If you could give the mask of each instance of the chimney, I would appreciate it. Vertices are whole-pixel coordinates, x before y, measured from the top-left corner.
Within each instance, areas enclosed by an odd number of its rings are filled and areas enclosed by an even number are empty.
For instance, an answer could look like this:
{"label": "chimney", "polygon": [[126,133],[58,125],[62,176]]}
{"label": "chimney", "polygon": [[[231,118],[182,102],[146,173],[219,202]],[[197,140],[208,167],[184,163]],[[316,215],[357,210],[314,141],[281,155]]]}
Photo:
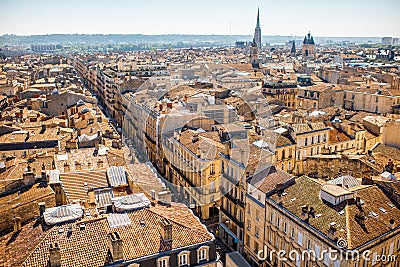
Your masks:
{"label": "chimney", "polygon": [[361,197],[356,197],[356,206],[360,209],[362,209],[362,202],[360,198]]}
{"label": "chimney", "polygon": [[192,137],[192,142],[194,143],[198,141],[199,141],[199,137],[198,134],[194,134]]}
{"label": "chimney", "polygon": [[30,137],[30,133],[31,132],[27,131],[25,139],[25,142],[27,142]]}
{"label": "chimney", "polygon": [[52,242],[49,246],[49,257],[50,267],[60,267],[61,265],[61,258],[60,249],[58,245],[58,243],[54,243],[53,245]]}
{"label": "chimney", "polygon": [[365,217],[363,213],[358,213],[360,214],[356,214],[355,218],[356,222],[357,222],[362,226],[366,225],[365,224]]}
{"label": "chimney", "polygon": [[390,219],[389,224],[389,229],[392,230],[395,228],[395,221],[392,217],[392,219]]}
{"label": "chimney", "polygon": [[278,205],[282,205],[283,201],[282,195],[283,194],[279,193],[277,195],[277,201]]}
{"label": "chimney", "polygon": [[158,193],[158,202],[161,204],[166,205],[170,205],[172,199],[171,198],[171,193],[168,189],[164,191]]}
{"label": "chimney", "polygon": [[151,192],[150,190],[152,200],[155,200],[156,198],[156,191],[152,189]]}
{"label": "chimney", "polygon": [[23,175],[23,179],[26,181],[32,180],[33,182],[35,178],[33,171],[32,173],[32,167],[31,169],[30,165],[28,165]]}
{"label": "chimney", "polygon": [[309,215],[309,217],[311,217],[315,218],[315,211],[313,207],[310,207],[310,209],[308,213]]}
{"label": "chimney", "polygon": [[164,243],[167,243],[172,242],[172,226],[171,222],[167,218],[163,218],[160,223],[161,227],[161,233]]}
{"label": "chimney", "polygon": [[102,168],[103,166],[103,161],[102,160],[98,160],[97,162],[97,166],[98,168]]}
{"label": "chimney", "polygon": [[124,259],[123,254],[122,241],[117,231],[112,233],[109,233],[108,238],[109,236],[109,247],[111,254],[113,263],[114,262],[120,261]]}
{"label": "chimney", "polygon": [[330,222],[330,227],[328,231],[328,238],[333,239],[331,240],[335,240],[337,237],[337,229],[335,225],[336,225],[333,221],[331,224]]}
{"label": "chimney", "polygon": [[223,139],[224,133],[224,131],[221,127],[219,130],[218,128],[218,133],[220,138]]}
{"label": "chimney", "polygon": [[228,156],[230,156],[231,152],[232,145],[230,141],[228,141],[224,143],[225,147],[225,154]]}
{"label": "chimney", "polygon": [[39,213],[41,217],[42,217],[45,211],[46,207],[46,206],[45,202],[39,202],[38,205],[39,209]]}
{"label": "chimney", "polygon": [[302,206],[301,209],[301,213],[300,218],[305,221],[308,221],[308,206]]}
{"label": "chimney", "polygon": [[17,217],[19,216],[15,217],[12,219],[13,223],[13,232],[15,233],[20,231],[21,229],[21,217]]}
{"label": "chimney", "polygon": [[41,131],[43,134],[46,130],[46,126],[47,125],[43,124],[41,126]]}
{"label": "chimney", "polygon": [[82,170],[82,166],[80,162],[75,162],[75,170]]}
{"label": "chimney", "polygon": [[66,162],[64,165],[64,172],[70,172],[70,165]]}
{"label": "chimney", "polygon": [[201,158],[201,149],[198,147],[197,149],[196,156],[199,158]]}

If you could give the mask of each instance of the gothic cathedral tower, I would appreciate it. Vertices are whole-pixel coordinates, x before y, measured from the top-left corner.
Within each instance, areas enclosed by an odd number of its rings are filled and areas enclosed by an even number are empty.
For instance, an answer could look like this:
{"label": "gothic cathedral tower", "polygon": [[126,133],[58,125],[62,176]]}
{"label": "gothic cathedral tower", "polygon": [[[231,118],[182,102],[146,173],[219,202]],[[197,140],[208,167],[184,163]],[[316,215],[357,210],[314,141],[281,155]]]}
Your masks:
{"label": "gothic cathedral tower", "polygon": [[259,7],[258,9],[257,18],[257,22],[255,30],[254,39],[255,44],[257,45],[258,49],[261,49],[262,45],[261,38],[261,29],[260,24],[259,11]]}

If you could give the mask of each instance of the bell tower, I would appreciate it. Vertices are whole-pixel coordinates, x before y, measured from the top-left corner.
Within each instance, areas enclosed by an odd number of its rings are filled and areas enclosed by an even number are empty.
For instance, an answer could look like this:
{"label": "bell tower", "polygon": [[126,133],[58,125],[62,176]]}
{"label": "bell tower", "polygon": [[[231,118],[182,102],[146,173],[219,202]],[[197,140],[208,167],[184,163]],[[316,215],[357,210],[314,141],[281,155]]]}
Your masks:
{"label": "bell tower", "polygon": [[302,47],[302,54],[305,59],[314,59],[315,57],[315,43],[313,38],[310,33],[309,31],[308,34],[305,36]]}

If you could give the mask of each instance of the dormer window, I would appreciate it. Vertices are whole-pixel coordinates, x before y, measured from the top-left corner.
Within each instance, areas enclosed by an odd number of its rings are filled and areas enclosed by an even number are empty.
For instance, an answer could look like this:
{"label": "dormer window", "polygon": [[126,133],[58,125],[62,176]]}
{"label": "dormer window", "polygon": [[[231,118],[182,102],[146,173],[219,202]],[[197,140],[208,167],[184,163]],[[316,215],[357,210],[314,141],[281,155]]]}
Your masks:
{"label": "dormer window", "polygon": [[207,246],[203,246],[198,249],[198,262],[207,261],[208,261],[208,257],[209,247]]}
{"label": "dormer window", "polygon": [[167,256],[160,258],[157,260],[157,267],[169,267],[169,257]]}
{"label": "dormer window", "polygon": [[180,267],[190,266],[189,265],[189,258],[190,252],[188,251],[184,251],[178,254],[179,266]]}

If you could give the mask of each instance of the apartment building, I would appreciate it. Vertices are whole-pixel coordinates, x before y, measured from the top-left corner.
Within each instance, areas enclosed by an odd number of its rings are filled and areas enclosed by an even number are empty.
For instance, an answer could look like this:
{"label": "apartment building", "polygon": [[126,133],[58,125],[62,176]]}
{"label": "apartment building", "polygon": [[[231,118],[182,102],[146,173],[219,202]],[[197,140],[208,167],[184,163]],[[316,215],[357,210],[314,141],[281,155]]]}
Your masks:
{"label": "apartment building", "polygon": [[297,107],[301,109],[306,109],[313,110],[326,108],[331,106],[334,85],[321,83],[314,85],[305,87],[299,86],[297,92]]}
{"label": "apartment building", "polygon": [[296,160],[294,172],[296,174],[300,174],[304,173],[304,170],[302,162],[307,156],[311,156],[316,155],[321,153],[322,149],[326,147],[328,142],[330,128],[322,122],[316,122],[314,123],[303,123],[293,124],[289,126],[289,133],[291,137],[296,143]]}
{"label": "apartment building", "polygon": [[[399,262],[399,248],[400,244],[399,233],[400,228],[396,222],[400,212],[394,204],[378,187],[369,185],[363,186],[355,179],[351,180],[336,179],[328,183],[315,180],[304,176],[296,179],[292,183],[276,186],[271,194],[258,190],[251,191],[252,187],[248,187],[248,194],[250,213],[257,210],[265,217],[259,217],[265,222],[257,229],[249,229],[249,238],[245,248],[249,253],[253,266],[309,266],[313,265],[342,267],[347,266],[397,266]],[[276,255],[279,250],[285,250],[287,255]],[[332,256],[327,253],[328,249],[334,250]],[[368,256],[364,257],[361,254],[368,250]],[[385,262],[379,261],[380,257],[387,259]],[[258,237],[255,235],[258,229]],[[354,251],[360,253],[355,255]]]}
{"label": "apartment building", "polygon": [[281,81],[279,82],[266,82],[263,87],[263,92],[266,96],[270,96],[283,102],[287,107],[292,108],[296,108],[297,106],[297,84],[295,83],[286,83]]}

